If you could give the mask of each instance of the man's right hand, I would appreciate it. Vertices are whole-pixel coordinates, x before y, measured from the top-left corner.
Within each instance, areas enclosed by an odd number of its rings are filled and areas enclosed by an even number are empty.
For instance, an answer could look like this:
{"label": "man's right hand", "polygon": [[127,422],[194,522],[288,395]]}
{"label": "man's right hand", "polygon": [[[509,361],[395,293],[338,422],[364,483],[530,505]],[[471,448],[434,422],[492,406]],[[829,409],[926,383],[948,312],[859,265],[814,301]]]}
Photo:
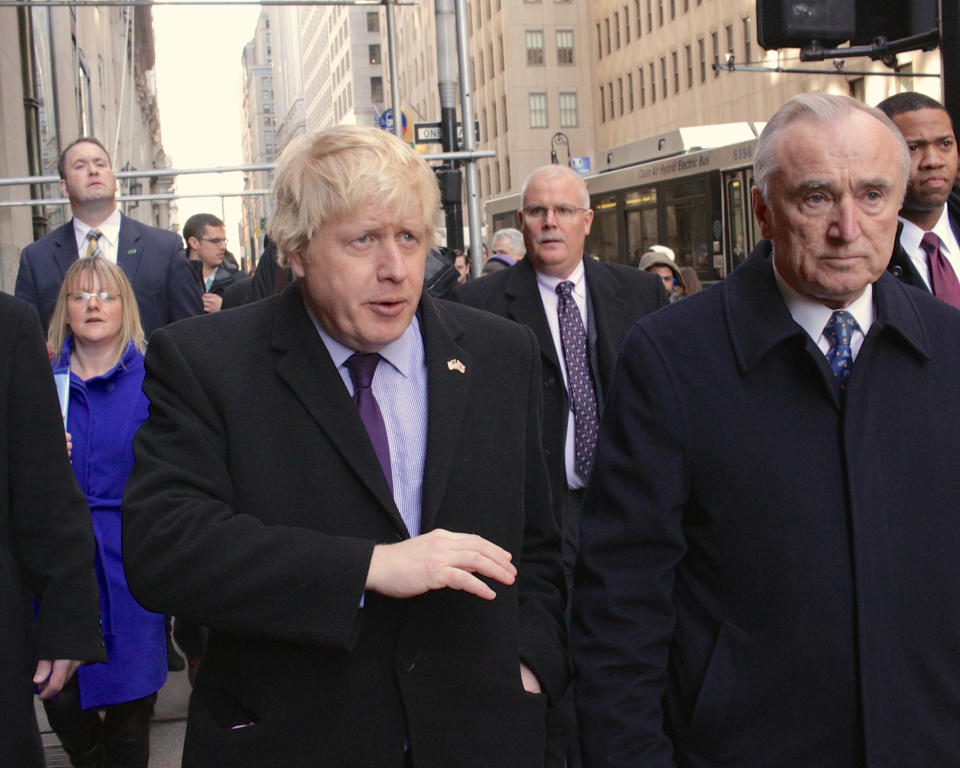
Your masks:
{"label": "man's right hand", "polygon": [[495,591],[473,574],[478,574],[507,585],[514,584],[517,573],[510,552],[475,534],[453,533],[440,528],[425,534],[394,544],[382,544],[374,547],[365,588],[393,598],[409,598],[434,590],[448,588],[466,591],[488,601],[496,597]]}
{"label": "man's right hand", "polygon": [[209,313],[220,311],[223,299],[219,295],[212,293],[204,293],[202,296],[202,301],[204,312]]}

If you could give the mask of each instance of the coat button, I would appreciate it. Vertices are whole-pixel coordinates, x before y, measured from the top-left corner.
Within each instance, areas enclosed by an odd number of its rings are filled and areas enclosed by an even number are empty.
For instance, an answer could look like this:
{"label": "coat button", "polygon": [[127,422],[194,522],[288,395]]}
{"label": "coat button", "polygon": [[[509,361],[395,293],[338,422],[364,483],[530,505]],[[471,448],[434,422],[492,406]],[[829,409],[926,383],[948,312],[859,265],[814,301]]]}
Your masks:
{"label": "coat button", "polygon": [[415,664],[414,657],[406,655],[402,655],[399,660],[399,664],[401,671],[406,672],[410,672],[414,670]]}

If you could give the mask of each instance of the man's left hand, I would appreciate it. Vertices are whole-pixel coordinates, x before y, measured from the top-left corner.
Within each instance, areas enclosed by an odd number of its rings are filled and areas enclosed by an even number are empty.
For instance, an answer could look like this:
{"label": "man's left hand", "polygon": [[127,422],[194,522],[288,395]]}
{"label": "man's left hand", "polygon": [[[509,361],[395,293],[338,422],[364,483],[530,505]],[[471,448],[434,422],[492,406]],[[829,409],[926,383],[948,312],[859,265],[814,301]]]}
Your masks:
{"label": "man's left hand", "polygon": [[524,689],[527,693],[537,694],[541,694],[542,690],[538,679],[534,672],[528,668],[525,664],[521,662],[520,667],[521,678]]}
{"label": "man's left hand", "polygon": [[57,659],[59,660],[39,660],[33,680],[40,692],[39,696],[40,700],[47,700],[56,696],[63,688],[73,675],[82,662],[78,660]]}
{"label": "man's left hand", "polygon": [[219,295],[212,293],[203,293],[202,298],[203,308],[205,313],[210,313],[220,311],[223,299]]}

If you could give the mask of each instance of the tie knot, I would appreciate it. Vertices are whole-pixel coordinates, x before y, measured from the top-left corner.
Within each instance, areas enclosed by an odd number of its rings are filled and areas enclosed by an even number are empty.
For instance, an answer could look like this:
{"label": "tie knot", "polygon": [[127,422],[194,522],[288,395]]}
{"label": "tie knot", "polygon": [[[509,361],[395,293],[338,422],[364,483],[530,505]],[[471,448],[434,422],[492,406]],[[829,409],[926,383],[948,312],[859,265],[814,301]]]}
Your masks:
{"label": "tie knot", "polygon": [[920,243],[921,248],[926,252],[928,256],[934,254],[939,250],[941,242],[939,236],[932,232],[925,232]]}
{"label": "tie knot", "polygon": [[87,235],[87,239],[93,241],[98,241],[101,236],[102,236],[102,232],[98,229],[94,229],[89,231]]}
{"label": "tie knot", "polygon": [[345,364],[350,372],[355,389],[366,389],[371,387],[372,382],[376,368],[381,358],[379,354],[375,353],[356,353],[346,360]]}
{"label": "tie knot", "polygon": [[559,296],[563,298],[570,298],[574,288],[574,284],[572,281],[566,280],[557,284],[556,291]]}
{"label": "tie knot", "polygon": [[841,346],[849,346],[853,331],[859,327],[853,315],[845,310],[837,310],[832,313],[830,318],[824,329],[824,334],[831,339],[834,345]]}

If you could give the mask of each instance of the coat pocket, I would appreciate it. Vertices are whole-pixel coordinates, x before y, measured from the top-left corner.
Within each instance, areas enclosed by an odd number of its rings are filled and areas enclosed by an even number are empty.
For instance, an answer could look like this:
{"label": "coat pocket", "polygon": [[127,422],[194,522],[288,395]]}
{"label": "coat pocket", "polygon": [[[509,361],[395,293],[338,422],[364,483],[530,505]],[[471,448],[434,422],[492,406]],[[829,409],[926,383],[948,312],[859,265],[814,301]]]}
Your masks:
{"label": "coat pocket", "polygon": [[731,623],[722,621],[689,725],[688,738],[690,745],[702,752],[711,752],[721,745],[724,731],[724,726],[741,668],[743,653],[749,638],[748,634]]}

